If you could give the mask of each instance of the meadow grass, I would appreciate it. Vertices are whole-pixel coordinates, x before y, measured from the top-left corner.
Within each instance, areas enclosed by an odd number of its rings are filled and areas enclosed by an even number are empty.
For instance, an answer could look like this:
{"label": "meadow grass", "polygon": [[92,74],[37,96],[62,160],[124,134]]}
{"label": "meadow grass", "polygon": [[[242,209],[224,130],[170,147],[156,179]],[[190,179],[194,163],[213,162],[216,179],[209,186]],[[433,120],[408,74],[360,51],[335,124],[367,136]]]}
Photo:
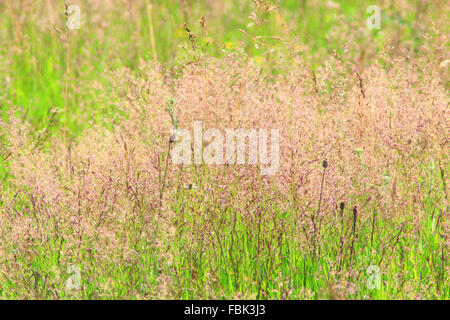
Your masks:
{"label": "meadow grass", "polygon": [[[374,1],[281,1],[278,8],[274,1],[68,1],[82,7],[81,29],[66,31],[63,1],[41,1],[4,1],[0,3],[0,184],[0,298],[15,299],[448,299],[448,169],[448,93],[438,67],[448,56],[448,4],[444,1],[382,1],[382,29],[366,29],[367,9]],[[275,177],[263,177],[256,166],[182,166],[171,164],[169,139],[175,116],[183,128],[191,128],[193,120],[203,120],[208,127],[281,128],[281,169]],[[72,265],[80,269],[80,288],[66,288]]]}

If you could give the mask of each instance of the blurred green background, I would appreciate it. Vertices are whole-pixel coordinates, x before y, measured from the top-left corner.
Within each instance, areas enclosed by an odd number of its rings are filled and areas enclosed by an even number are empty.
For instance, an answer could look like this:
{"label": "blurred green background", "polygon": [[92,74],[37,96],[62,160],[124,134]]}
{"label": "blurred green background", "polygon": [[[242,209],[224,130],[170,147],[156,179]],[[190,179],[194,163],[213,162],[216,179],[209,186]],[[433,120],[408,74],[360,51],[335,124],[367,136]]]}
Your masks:
{"label": "blurred green background", "polygon": [[[321,64],[327,56],[334,52],[346,59],[369,65],[379,51],[388,45],[392,45],[392,53],[402,54],[401,45],[407,46],[411,52],[419,52],[426,41],[434,36],[436,28],[442,32],[448,32],[448,6],[446,1],[370,1],[348,0],[341,1],[309,0],[256,1],[246,0],[138,0],[97,1],[85,0],[66,2],[79,6],[81,10],[81,28],[67,33],[64,0],[26,1],[4,0],[0,4],[0,109],[3,116],[12,107],[20,113],[22,118],[31,121],[37,133],[47,127],[52,119],[51,131],[60,128],[63,121],[62,111],[67,103],[68,115],[67,119],[68,135],[75,135],[91,124],[111,115],[114,103],[101,98],[108,93],[109,85],[102,75],[106,71],[115,70],[124,66],[137,72],[140,60],[156,60],[167,71],[174,70],[193,58],[185,25],[197,36],[195,40],[202,48],[202,53],[218,57],[227,53],[235,51],[245,57],[251,42],[249,35],[254,34],[266,43],[253,49],[252,58],[263,67],[270,67],[279,56],[290,57],[301,55],[310,62],[313,68]],[[381,30],[368,30],[365,23],[369,16],[366,8],[375,4],[381,8]],[[265,22],[257,26],[249,27],[250,15],[254,12],[264,18]],[[261,4],[274,7],[270,12],[262,13]],[[156,54],[153,50],[151,29],[153,29]],[[199,23],[205,17],[207,32]],[[66,73],[68,85],[67,98],[65,94]]]}

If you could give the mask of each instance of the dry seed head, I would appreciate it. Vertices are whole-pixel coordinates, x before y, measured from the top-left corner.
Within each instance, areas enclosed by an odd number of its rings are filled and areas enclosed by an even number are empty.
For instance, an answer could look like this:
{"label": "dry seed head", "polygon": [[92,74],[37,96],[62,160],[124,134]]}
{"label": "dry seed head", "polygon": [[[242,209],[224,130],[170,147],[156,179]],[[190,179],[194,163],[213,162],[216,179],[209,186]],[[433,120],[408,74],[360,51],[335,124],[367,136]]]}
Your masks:
{"label": "dry seed head", "polygon": [[355,219],[357,216],[357,214],[358,210],[356,204],[353,208],[353,213]]}

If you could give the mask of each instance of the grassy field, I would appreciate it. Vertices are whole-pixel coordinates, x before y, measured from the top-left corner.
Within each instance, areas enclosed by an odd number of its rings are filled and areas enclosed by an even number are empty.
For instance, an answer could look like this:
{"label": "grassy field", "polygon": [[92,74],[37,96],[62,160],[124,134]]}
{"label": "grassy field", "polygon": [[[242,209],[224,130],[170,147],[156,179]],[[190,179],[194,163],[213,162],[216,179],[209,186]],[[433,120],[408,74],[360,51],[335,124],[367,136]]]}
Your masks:
{"label": "grassy field", "polygon": [[[0,298],[23,299],[450,299],[448,251],[449,244],[448,191],[450,119],[449,100],[449,3],[444,0],[375,1],[269,0],[184,0],[46,1],[5,0],[0,3]],[[172,134],[178,127],[192,131],[195,121],[202,121],[204,129],[212,128],[224,132],[227,128],[279,129],[279,169],[275,175],[262,175],[261,164],[183,165],[174,163]],[[80,7],[80,29],[68,29],[65,4]],[[380,7],[380,28],[368,29],[371,4]]]}

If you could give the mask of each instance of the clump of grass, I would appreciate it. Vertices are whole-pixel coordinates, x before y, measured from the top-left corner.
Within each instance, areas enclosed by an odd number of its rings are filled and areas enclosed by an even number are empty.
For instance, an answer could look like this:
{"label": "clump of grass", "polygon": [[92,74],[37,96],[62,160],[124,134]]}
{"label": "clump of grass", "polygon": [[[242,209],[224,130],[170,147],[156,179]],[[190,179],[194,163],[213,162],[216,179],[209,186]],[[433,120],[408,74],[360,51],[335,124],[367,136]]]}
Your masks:
{"label": "clump of grass", "polygon": [[[283,42],[263,50],[255,47],[264,38],[280,32],[276,15],[262,14],[262,19],[247,51],[209,39],[221,26],[207,16],[203,2],[184,2],[183,15],[172,17],[181,44],[189,41],[194,56],[174,72],[171,65],[157,65],[167,60],[179,67],[181,53],[172,51],[175,39],[163,40],[164,32],[153,34],[158,45],[158,62],[155,45],[140,28],[168,21],[162,10],[147,11],[149,1],[131,1],[125,10],[94,1],[86,0],[88,21],[102,23],[102,28],[81,29],[73,44],[74,56],[65,49],[63,34],[47,32],[37,21],[33,6],[24,6],[25,21],[10,14],[4,22],[11,29],[18,21],[22,38],[28,37],[37,41],[16,41],[17,32],[5,33],[0,42],[14,42],[13,55],[5,54],[18,71],[5,95],[0,96],[1,106],[31,109],[30,113],[19,112],[0,122],[0,162],[6,169],[0,190],[0,298],[85,299],[131,298],[142,299],[190,298],[307,299],[333,298],[346,299],[448,299],[447,261],[448,217],[447,185],[448,159],[448,95],[438,74],[439,43],[445,43],[445,33],[431,34],[420,41],[421,51],[396,39],[388,47],[382,34],[374,41],[360,39],[352,24],[335,23],[333,29],[317,28],[319,22],[329,27],[329,19],[336,12],[352,11],[353,5],[344,1],[333,11],[304,2],[304,11],[322,13],[322,22],[307,13],[301,30],[316,30],[308,35],[322,47],[302,45],[287,29]],[[191,128],[194,120],[206,119],[209,126],[222,130],[235,126],[237,117],[229,116],[238,111],[241,128],[276,128],[280,130],[280,171],[274,176],[261,176],[258,166],[172,166],[169,156],[176,128]],[[68,146],[57,126],[57,112],[46,112],[64,104],[71,113],[66,129],[76,132],[74,121],[91,121]],[[69,265],[80,269],[80,289],[66,290]],[[367,269],[379,268],[382,280],[379,290],[367,286]],[[56,62],[73,60],[78,64],[69,69],[70,77],[81,81],[65,81],[69,72]],[[151,2],[157,8],[179,9],[179,3]],[[410,4],[393,4],[386,14],[412,8]],[[351,43],[342,53],[330,50],[345,42]],[[404,27],[387,26],[387,31],[396,30],[399,37]],[[441,2],[428,5],[440,15]],[[288,21],[288,10],[282,7],[278,9]],[[233,2],[227,10],[241,13]],[[320,37],[321,31],[329,35],[329,43]],[[17,3],[8,2],[17,16]],[[151,50],[153,56],[147,61],[144,53]],[[236,29],[227,24],[224,33]],[[45,17],[58,23],[58,17]],[[323,158],[321,172],[316,168]],[[105,105],[115,112],[107,113]]]}
{"label": "clump of grass", "polygon": [[[117,101],[124,118],[117,120],[113,132],[96,126],[71,144],[68,164],[60,162],[67,150],[58,136],[45,136],[51,148],[35,148],[27,129],[13,119],[1,126],[9,144],[5,145],[10,171],[9,192],[2,192],[0,295],[7,297],[90,298],[286,298],[394,298],[446,298],[444,238],[449,226],[445,216],[433,212],[445,212],[444,192],[446,188],[443,172],[448,165],[443,136],[434,134],[438,130],[445,131],[446,120],[444,88],[437,86],[430,90],[428,82],[417,82],[420,91],[397,79],[413,75],[408,65],[397,63],[394,69],[385,70],[380,66],[366,71],[365,94],[380,116],[375,127],[378,137],[374,148],[369,148],[372,138],[359,138],[359,120],[353,121],[360,107],[358,99],[348,95],[345,111],[341,106],[341,97],[332,98],[326,110],[321,112],[305,103],[305,99],[322,99],[306,82],[300,98],[287,95],[302,72],[294,70],[261,86],[256,65],[250,64],[247,85],[252,96],[242,100],[243,126],[278,127],[284,134],[280,142],[280,172],[272,177],[261,177],[257,166],[171,166],[169,153],[172,143],[169,138],[176,128],[188,128],[204,110],[199,102],[204,88],[201,65],[189,64],[181,76],[164,84],[158,70],[144,63],[138,76],[124,70],[111,74],[118,83],[110,98]],[[232,87],[239,75],[239,59],[230,55],[227,61],[211,60],[207,70],[209,92],[213,93],[218,106],[209,118],[221,128],[232,126],[227,110],[234,104]],[[81,267],[82,290],[66,292],[64,271],[69,264]],[[378,290],[368,289],[362,275],[370,265],[377,265],[383,274],[383,287]],[[407,109],[395,99],[414,101],[420,105]],[[315,175],[317,160],[325,158],[321,175]],[[440,166],[421,167],[420,163],[436,163],[435,156],[440,156]],[[398,85],[391,95],[383,94],[394,82]],[[427,268],[429,255],[437,262],[432,269]],[[361,151],[354,153],[354,141],[362,142]],[[347,213],[344,202],[354,207],[353,213]],[[422,66],[420,77],[427,77],[427,68]],[[431,292],[425,283],[436,284]],[[295,105],[286,111],[286,101]],[[386,117],[392,110],[396,111],[393,118]],[[426,243],[428,250],[420,249],[421,243]],[[170,93],[174,99],[165,100]]]}

